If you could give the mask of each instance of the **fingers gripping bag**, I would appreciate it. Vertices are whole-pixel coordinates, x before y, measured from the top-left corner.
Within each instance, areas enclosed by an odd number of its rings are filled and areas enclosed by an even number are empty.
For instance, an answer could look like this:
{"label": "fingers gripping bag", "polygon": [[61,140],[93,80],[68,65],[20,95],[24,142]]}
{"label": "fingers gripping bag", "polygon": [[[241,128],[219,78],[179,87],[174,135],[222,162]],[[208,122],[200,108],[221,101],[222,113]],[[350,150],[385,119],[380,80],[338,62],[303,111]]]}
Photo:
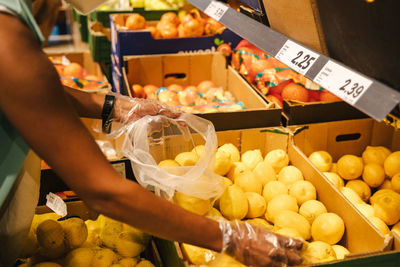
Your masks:
{"label": "fingers gripping bag", "polygon": [[221,195],[225,188],[222,177],[213,172],[215,154],[217,147],[217,138],[213,124],[209,121],[190,114],[182,114],[179,118],[173,119],[164,115],[150,116],[145,116],[129,125],[125,130],[125,138],[122,148],[122,153],[131,160],[132,167],[137,181],[144,187],[169,200],[193,212],[203,215],[211,208],[213,201]]}

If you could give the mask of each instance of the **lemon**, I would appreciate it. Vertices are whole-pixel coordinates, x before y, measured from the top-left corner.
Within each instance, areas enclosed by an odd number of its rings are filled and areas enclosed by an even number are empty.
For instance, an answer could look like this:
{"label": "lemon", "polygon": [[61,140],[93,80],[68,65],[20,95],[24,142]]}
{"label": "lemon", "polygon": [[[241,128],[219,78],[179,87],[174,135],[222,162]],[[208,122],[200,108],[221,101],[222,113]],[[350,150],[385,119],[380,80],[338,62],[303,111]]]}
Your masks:
{"label": "lemon", "polygon": [[326,262],[336,260],[336,256],[335,252],[332,247],[328,244],[324,242],[320,241],[314,241],[310,243],[309,243],[305,251],[302,252],[303,262],[302,264],[312,264]]}
{"label": "lemon", "polygon": [[101,267],[107,267],[113,264],[118,262],[118,258],[117,254],[112,251],[111,249],[107,248],[102,248],[98,250],[97,250],[94,255],[92,261],[92,266]]}
{"label": "lemon", "polygon": [[56,221],[52,220],[45,220],[39,224],[36,230],[36,235],[39,246],[40,244],[40,249],[39,253],[44,256],[50,258],[48,259],[53,259],[57,258],[62,255],[66,251],[66,247],[64,243],[65,234],[61,225],[61,224]]}
{"label": "lemon", "polygon": [[281,169],[288,165],[289,163],[289,158],[287,154],[284,150],[280,149],[276,149],[269,152],[265,157],[264,161],[268,163],[274,168],[275,172],[275,173],[279,173]]}
{"label": "lemon", "polygon": [[397,223],[400,219],[400,195],[394,191],[389,189],[383,189],[379,190],[373,194],[370,199],[371,204],[373,207],[375,216],[383,220],[387,225],[393,225]]}
{"label": "lemon", "polygon": [[232,164],[231,155],[227,152],[223,150],[217,150],[215,158],[214,168],[214,172],[218,174],[223,176],[223,175],[227,174],[230,169]]}
{"label": "lemon", "polygon": [[138,259],[136,258],[123,258],[121,259],[120,259],[118,263],[123,267],[135,267],[137,265],[138,261]]}
{"label": "lemon", "polygon": [[252,218],[254,219],[249,219],[244,222],[246,222],[253,226],[261,228],[268,230],[272,230],[273,229],[273,225],[272,225],[265,220],[266,219],[258,218]]}
{"label": "lemon", "polygon": [[65,266],[68,267],[82,266],[83,267],[91,267],[92,260],[94,256],[94,250],[90,248],[76,248],[68,253],[65,259]]}
{"label": "lemon", "polygon": [[340,260],[344,259],[346,255],[350,254],[350,251],[346,248],[344,246],[338,245],[332,245],[332,247],[336,255],[336,257],[339,261]]}
{"label": "lemon", "polygon": [[299,214],[306,218],[309,222],[311,226],[316,217],[318,217],[320,214],[327,213],[327,209],[323,203],[317,200],[308,200],[301,205],[299,209]]}
{"label": "lemon", "polygon": [[251,170],[252,170],[256,167],[258,163],[263,161],[263,158],[260,150],[258,149],[254,149],[256,150],[249,150],[243,153],[241,157],[241,161]]}
{"label": "lemon", "polygon": [[220,210],[223,216],[231,220],[234,219],[243,219],[246,215],[248,211],[248,203],[247,198],[243,190],[237,185],[233,184],[234,185],[229,186],[221,196],[219,206],[220,206]]}
{"label": "lemon", "polygon": [[222,254],[217,260],[215,263],[215,266],[222,267],[246,267],[246,266],[242,264],[238,261],[231,257],[226,254]]}
{"label": "lemon", "polygon": [[384,169],[387,176],[392,177],[393,177],[395,174],[400,173],[400,151],[397,151],[392,153],[385,159],[384,164]]}
{"label": "lemon", "polygon": [[273,198],[278,195],[284,194],[288,194],[288,189],[287,185],[282,182],[278,181],[271,181],[265,185],[263,190],[262,195],[264,198],[267,204]]}
{"label": "lemon", "polygon": [[123,257],[136,257],[140,255],[145,249],[145,246],[138,241],[140,241],[134,233],[125,231],[119,234],[115,242],[115,249],[118,253],[120,255]]}
{"label": "lemon", "polygon": [[337,165],[338,174],[344,179],[348,180],[352,180],[360,177],[363,171],[363,161],[361,158],[354,155],[344,155],[338,160]]}
{"label": "lemon", "polygon": [[33,265],[33,267],[61,267],[61,265],[57,263],[53,262],[43,262]]}
{"label": "lemon", "polygon": [[387,157],[391,152],[391,151],[384,147],[380,146],[367,146],[363,153],[362,154],[362,158],[365,164],[374,163],[383,166],[384,162]]}
{"label": "lemon", "polygon": [[237,175],[246,171],[247,170],[251,171],[250,170],[244,163],[240,162],[233,162],[229,171],[227,174],[227,176],[230,180],[234,181],[234,179]]}
{"label": "lemon", "polygon": [[179,153],[175,158],[175,161],[181,166],[192,166],[196,165],[196,164],[199,159],[199,155],[194,152],[181,152],[183,153]]}
{"label": "lemon", "polygon": [[391,180],[392,190],[393,190],[398,193],[400,193],[400,173],[397,173],[397,174],[393,176]]}
{"label": "lemon", "polygon": [[343,180],[337,173],[333,172],[323,172],[324,176],[331,182],[332,182],[335,187],[340,188],[344,186],[344,182]]}
{"label": "lemon", "polygon": [[264,187],[268,182],[272,181],[277,180],[276,174],[273,168],[269,163],[265,162],[261,162],[257,164],[257,165],[253,170],[253,172],[256,178],[261,182]]}
{"label": "lemon", "polygon": [[304,240],[308,240],[311,237],[310,226],[309,222],[301,215],[291,210],[284,210],[280,212],[279,212],[275,218],[275,223],[274,227],[278,230],[282,228],[295,228]]}
{"label": "lemon", "polygon": [[265,200],[260,194],[252,192],[245,192],[248,202],[248,211],[246,217],[247,218],[254,218],[262,216],[265,214],[266,207],[266,203]]}
{"label": "lemon", "polygon": [[302,239],[302,238],[298,231],[294,228],[282,228],[280,229],[275,231],[276,234],[278,234],[289,237],[297,239]]}
{"label": "lemon", "polygon": [[197,266],[204,265],[208,265],[213,262],[216,258],[218,254],[218,253],[215,252],[211,250],[184,243],[181,244],[181,245],[183,252],[191,263]]}
{"label": "lemon", "polygon": [[295,197],[288,195],[277,195],[268,202],[267,206],[266,219],[269,221],[273,222],[275,221],[275,217],[281,212],[285,210],[290,210],[296,212],[298,211],[298,207],[297,202]]}
{"label": "lemon", "polygon": [[100,227],[100,238],[102,241],[103,245],[109,248],[114,249],[115,247],[115,241],[119,234],[123,229],[123,224],[119,221],[110,218],[102,215],[100,216],[99,216],[97,220],[99,221]]}
{"label": "lemon", "polygon": [[331,245],[335,244],[340,241],[345,231],[345,226],[344,222],[341,217],[334,213],[324,213],[316,217],[312,224],[311,229],[311,233],[313,240],[318,241],[322,241],[327,243]]}
{"label": "lemon", "polygon": [[374,216],[374,209],[371,205],[364,203],[358,203],[356,204],[355,205],[356,209],[362,214],[366,217],[368,218],[369,217]]}
{"label": "lemon", "polygon": [[160,161],[158,164],[159,167],[178,167],[180,166],[178,162],[174,160],[170,159],[165,159],[167,160]]}
{"label": "lemon", "polygon": [[296,199],[299,206],[303,204],[305,202],[309,200],[315,200],[317,196],[316,190],[312,183],[308,181],[301,180],[289,185],[288,189],[289,191],[289,195],[294,196]]}
{"label": "lemon", "polygon": [[221,219],[224,219],[222,215],[217,209],[213,207],[205,216],[209,218],[217,221]]}
{"label": "lemon", "polygon": [[218,148],[218,150],[222,150],[228,152],[230,155],[233,162],[239,162],[240,160],[240,153],[237,147],[231,143],[227,143]]}
{"label": "lemon", "polygon": [[297,181],[304,180],[302,173],[297,167],[291,165],[282,168],[278,175],[278,181],[280,181],[284,183],[288,186],[292,184]]}
{"label": "lemon", "polygon": [[238,185],[240,187],[246,192],[254,192],[260,194],[261,194],[262,190],[262,185],[261,181],[259,181],[251,171],[247,171],[240,173],[236,176],[234,180],[234,184]]}
{"label": "lemon", "polygon": [[76,248],[83,244],[86,240],[88,236],[88,231],[87,227],[85,223],[82,219],[74,217],[68,219],[61,222],[61,227],[62,225],[65,235],[65,240],[66,246],[70,249]]}
{"label": "lemon", "polygon": [[379,185],[379,189],[393,189],[393,187],[390,179],[385,179],[383,183],[382,183],[380,187]]}
{"label": "lemon", "polygon": [[210,200],[206,200],[191,196],[184,194],[180,192],[176,192],[173,198],[174,203],[187,210],[191,212],[195,213],[199,215],[205,215],[212,208]]}
{"label": "lemon", "polygon": [[355,204],[360,203],[364,203],[362,199],[360,197],[355,191],[350,188],[346,187],[341,187],[340,190],[343,195],[352,203]]}
{"label": "lemon", "polygon": [[358,179],[356,180],[351,180],[346,183],[346,187],[350,188],[351,189],[359,195],[362,200],[366,202],[370,198],[371,194],[371,190],[367,183],[366,183],[363,181]]}
{"label": "lemon", "polygon": [[203,153],[205,149],[205,146],[203,145],[199,145],[195,146],[192,150],[192,152],[196,153],[200,158]]}
{"label": "lemon", "polygon": [[400,237],[400,222],[399,222],[394,225],[393,226],[391,230],[391,231],[395,233]]}
{"label": "lemon", "polygon": [[309,157],[309,159],[313,165],[314,164],[317,168],[317,169],[321,171],[322,172],[326,172],[330,171],[332,164],[332,157],[328,152],[324,151],[316,151],[312,153],[311,153]]}
{"label": "lemon", "polygon": [[135,266],[138,267],[154,267],[154,264],[153,264],[149,261],[145,259],[141,259],[141,261]]}
{"label": "lemon", "polygon": [[370,187],[374,187],[374,188],[379,186],[384,182],[385,178],[385,174],[384,170],[382,166],[375,163],[368,163],[370,164],[366,164],[363,171],[362,178]]}
{"label": "lemon", "polygon": [[383,220],[375,216],[371,216],[367,218],[383,235],[389,235],[391,233],[389,228]]}

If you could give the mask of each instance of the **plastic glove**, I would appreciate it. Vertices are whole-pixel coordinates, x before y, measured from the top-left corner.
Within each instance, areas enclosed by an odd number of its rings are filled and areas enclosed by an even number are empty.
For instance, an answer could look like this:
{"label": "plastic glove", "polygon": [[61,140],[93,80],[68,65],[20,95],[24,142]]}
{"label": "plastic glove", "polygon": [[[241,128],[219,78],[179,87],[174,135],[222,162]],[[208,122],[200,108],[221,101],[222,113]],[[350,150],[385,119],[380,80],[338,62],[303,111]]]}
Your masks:
{"label": "plastic glove", "polygon": [[114,106],[114,120],[123,124],[133,122],[147,115],[164,115],[171,118],[177,118],[182,114],[173,108],[166,105],[156,100],[151,99],[133,98],[125,96],[119,94],[115,94],[116,98]]}
{"label": "plastic glove", "polygon": [[231,256],[237,260],[249,266],[255,267],[262,266],[278,266],[297,265],[301,263],[302,259],[300,253],[302,246],[302,241],[279,235],[260,228],[254,227],[247,223],[236,220],[232,222],[222,221],[218,222],[223,235],[223,248],[221,253],[225,253]]}

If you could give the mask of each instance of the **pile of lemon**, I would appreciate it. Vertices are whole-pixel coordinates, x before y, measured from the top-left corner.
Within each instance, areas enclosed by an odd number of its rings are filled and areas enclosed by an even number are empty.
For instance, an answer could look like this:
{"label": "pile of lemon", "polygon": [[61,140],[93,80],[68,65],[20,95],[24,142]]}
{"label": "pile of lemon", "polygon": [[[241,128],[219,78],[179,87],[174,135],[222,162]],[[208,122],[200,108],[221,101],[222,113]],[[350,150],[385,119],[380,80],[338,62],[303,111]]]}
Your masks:
{"label": "pile of lemon", "polygon": [[[190,196],[177,192],[174,197],[174,202],[189,211],[217,220],[240,220],[276,233],[303,240],[305,244],[302,253],[304,264],[323,262],[344,258],[349,252],[345,247],[337,244],[343,237],[345,230],[345,224],[338,214],[328,212],[324,204],[317,200],[317,191],[311,182],[305,180],[301,171],[290,163],[288,155],[283,149],[270,150],[264,157],[259,149],[249,150],[241,154],[235,145],[228,143],[218,147],[215,158],[214,172],[223,176],[226,188],[223,194],[214,202]],[[168,159],[160,162],[159,166],[163,167],[184,166],[194,166],[204,151],[204,146],[196,146],[192,151],[179,153],[174,159]],[[183,251],[192,263],[198,265],[209,265],[218,258],[218,253],[186,244],[182,244]],[[225,255],[218,262],[218,266],[244,266]]]}
{"label": "pile of lemon", "polygon": [[383,146],[367,146],[360,157],[348,154],[341,156],[336,163],[332,163],[332,157],[327,151],[316,151],[309,155],[310,160],[344,195],[371,223],[385,235],[389,234],[393,231],[400,235],[400,151],[393,152]]}

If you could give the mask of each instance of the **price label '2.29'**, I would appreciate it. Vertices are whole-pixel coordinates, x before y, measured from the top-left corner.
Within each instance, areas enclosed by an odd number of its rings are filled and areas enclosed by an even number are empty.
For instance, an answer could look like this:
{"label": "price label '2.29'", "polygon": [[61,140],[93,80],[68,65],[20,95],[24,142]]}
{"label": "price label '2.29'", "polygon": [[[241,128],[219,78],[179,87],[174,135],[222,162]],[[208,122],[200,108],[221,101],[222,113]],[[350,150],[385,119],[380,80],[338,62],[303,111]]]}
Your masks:
{"label": "price label '2.29'", "polygon": [[328,61],[318,74],[314,80],[315,82],[319,84],[345,101],[353,105],[357,102],[360,97],[365,93],[372,83],[372,81],[352,71],[351,71],[332,61]]}
{"label": "price label '2.29'", "polygon": [[290,67],[304,76],[306,73],[316,61],[320,55],[292,41],[288,40],[286,42],[277,54],[276,58]]}
{"label": "price label '2.29'", "polygon": [[205,14],[218,21],[220,20],[225,13],[227,11],[228,7],[222,3],[216,1],[212,1],[207,7],[204,11]]}

